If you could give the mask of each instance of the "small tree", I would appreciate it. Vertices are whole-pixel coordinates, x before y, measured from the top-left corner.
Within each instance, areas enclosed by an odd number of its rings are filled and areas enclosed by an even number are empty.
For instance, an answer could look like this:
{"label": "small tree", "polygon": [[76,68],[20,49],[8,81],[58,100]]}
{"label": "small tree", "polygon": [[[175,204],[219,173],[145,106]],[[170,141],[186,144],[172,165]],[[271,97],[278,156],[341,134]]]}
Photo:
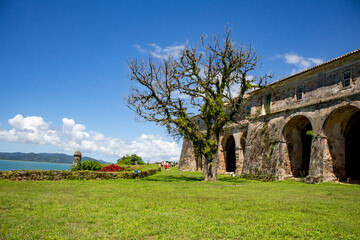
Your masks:
{"label": "small tree", "polygon": [[[259,58],[253,48],[239,45],[230,38],[231,29],[227,28],[221,42],[218,37],[209,38],[203,36],[199,45],[188,44],[181,53],[178,60],[172,57],[157,62],[150,56],[147,62],[134,59],[129,60],[130,78],[136,83],[132,87],[132,91],[127,100],[128,106],[142,118],[166,127],[169,133],[176,137],[183,137],[192,141],[196,156],[204,156],[205,181],[209,180],[216,181],[217,164],[215,155],[219,146],[219,139],[221,131],[225,125],[232,121],[236,121],[236,116],[242,113],[241,106],[245,92],[254,87],[259,87],[262,81],[270,76],[250,77],[249,74],[259,66]],[[204,130],[199,128],[194,116],[201,119],[205,126]],[[234,88],[238,89],[234,95]]]}
{"label": "small tree", "polygon": [[137,164],[141,165],[145,164],[145,163],[140,156],[139,156],[135,154],[131,155],[130,157],[130,155],[126,155],[119,159],[118,159],[117,163],[123,165],[135,165],[135,162],[137,162]]}

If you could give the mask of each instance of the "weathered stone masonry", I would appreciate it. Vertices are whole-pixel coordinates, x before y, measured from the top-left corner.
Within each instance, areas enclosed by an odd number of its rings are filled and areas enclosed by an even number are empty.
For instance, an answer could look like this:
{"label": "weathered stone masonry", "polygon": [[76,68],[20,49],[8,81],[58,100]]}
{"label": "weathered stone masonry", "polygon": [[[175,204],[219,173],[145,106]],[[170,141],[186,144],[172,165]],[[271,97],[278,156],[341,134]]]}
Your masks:
{"label": "weathered stone masonry", "polygon": [[[248,94],[245,107],[249,112],[246,117],[242,117],[236,124],[232,124],[224,128],[220,139],[221,145],[217,153],[218,173],[234,172],[238,175],[248,174],[273,176],[280,180],[293,177],[307,177],[308,181],[316,182],[340,179],[360,179],[360,49],[273,83],[264,88],[256,90]],[[195,158],[191,142],[184,140],[178,169],[185,171],[193,171],[200,170],[202,163]]]}

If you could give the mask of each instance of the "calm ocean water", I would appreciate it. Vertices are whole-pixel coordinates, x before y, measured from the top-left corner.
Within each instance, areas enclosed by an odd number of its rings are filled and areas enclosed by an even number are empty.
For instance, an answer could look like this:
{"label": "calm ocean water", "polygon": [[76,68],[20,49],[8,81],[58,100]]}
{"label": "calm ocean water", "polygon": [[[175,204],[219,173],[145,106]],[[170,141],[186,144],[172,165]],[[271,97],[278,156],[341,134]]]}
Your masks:
{"label": "calm ocean water", "polygon": [[0,171],[22,170],[70,170],[70,168],[71,164],[51,163],[37,162],[17,161],[4,160],[0,160]]}

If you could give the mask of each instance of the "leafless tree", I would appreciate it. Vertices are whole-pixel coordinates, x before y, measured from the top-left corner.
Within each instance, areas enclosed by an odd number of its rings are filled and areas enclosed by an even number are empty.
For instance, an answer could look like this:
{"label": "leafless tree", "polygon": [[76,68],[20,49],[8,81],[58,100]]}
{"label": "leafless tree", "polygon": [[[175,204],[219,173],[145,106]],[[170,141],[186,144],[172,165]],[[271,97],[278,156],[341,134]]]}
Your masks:
{"label": "leafless tree", "polygon": [[[149,55],[148,61],[133,59],[129,60],[129,76],[134,83],[127,99],[128,106],[142,119],[156,123],[167,128],[168,132],[174,136],[180,136],[192,141],[196,155],[204,158],[205,181],[217,181],[217,164],[215,155],[219,146],[219,137],[224,126],[230,122],[236,121],[236,117],[241,111],[241,106],[246,91],[252,88],[261,86],[262,81],[271,76],[266,75],[255,77],[249,74],[260,66],[259,58],[251,45],[247,47],[236,43],[230,38],[231,30],[227,27],[222,37],[211,37],[203,36],[199,44],[192,44],[188,43],[181,53],[179,58],[171,57],[157,61]],[[195,119],[201,119],[204,126],[201,130]],[[237,94],[234,94],[233,88],[237,88]]]}

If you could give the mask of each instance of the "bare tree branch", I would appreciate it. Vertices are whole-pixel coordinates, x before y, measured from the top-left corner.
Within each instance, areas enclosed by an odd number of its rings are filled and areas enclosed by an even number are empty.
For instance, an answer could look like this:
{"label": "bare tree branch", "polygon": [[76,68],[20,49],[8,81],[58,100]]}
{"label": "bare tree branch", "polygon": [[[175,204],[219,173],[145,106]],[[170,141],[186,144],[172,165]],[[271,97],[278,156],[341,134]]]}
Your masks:
{"label": "bare tree branch", "polygon": [[[219,146],[219,136],[224,126],[231,121],[236,121],[236,115],[242,111],[242,104],[246,91],[255,87],[260,87],[261,81],[266,80],[269,76],[265,75],[258,78],[248,79],[249,74],[258,68],[260,59],[251,45],[247,47],[236,44],[231,38],[231,30],[228,26],[220,42],[218,37],[214,36],[210,39],[204,34],[199,45],[186,45],[178,61],[172,58],[164,59],[160,62],[156,62],[150,55],[147,62],[132,59],[128,61],[130,79],[136,84],[131,88],[131,92],[127,99],[128,106],[141,118],[147,121],[151,121],[167,128],[168,132],[174,136],[180,136],[192,140],[197,156],[205,156],[205,180],[216,180],[216,169],[213,165],[214,156]],[[234,97],[232,91],[233,86],[239,86],[239,95]],[[206,127],[200,129],[195,119],[201,119]]]}

